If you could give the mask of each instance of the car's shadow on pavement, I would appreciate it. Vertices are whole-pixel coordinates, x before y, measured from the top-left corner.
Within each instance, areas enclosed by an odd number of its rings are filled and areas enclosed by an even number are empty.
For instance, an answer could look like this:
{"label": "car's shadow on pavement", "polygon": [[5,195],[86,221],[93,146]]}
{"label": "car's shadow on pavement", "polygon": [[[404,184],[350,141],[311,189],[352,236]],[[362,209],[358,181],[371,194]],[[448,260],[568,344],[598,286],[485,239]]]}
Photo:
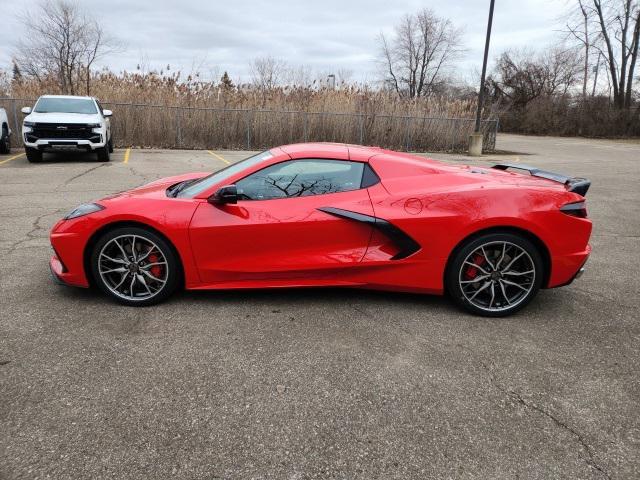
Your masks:
{"label": "car's shadow on pavement", "polygon": [[382,305],[404,306],[409,309],[417,307],[442,311],[449,313],[460,312],[446,296],[360,289],[324,287],[228,290],[188,290],[178,291],[165,301],[158,305],[150,307],[128,307],[120,305],[104,295],[96,288],[79,288],[59,286],[61,297],[69,301],[85,301],[89,303],[101,303],[125,309],[138,308],[142,311],[148,308],[160,308],[164,305],[168,308],[182,307],[186,304],[196,307],[233,307],[251,304],[269,305],[275,308],[285,306],[301,308],[308,304],[325,304],[332,307],[347,306],[354,309],[372,307],[371,313],[375,313],[375,309]]}
{"label": "car's shadow on pavement", "polygon": [[187,304],[200,307],[235,307],[251,305],[269,306],[275,309],[282,308],[291,308],[300,311],[309,306],[328,308],[336,312],[345,308],[357,311],[363,314],[374,316],[384,307],[390,307],[411,310],[418,308],[425,311],[455,313],[460,313],[451,302],[445,296],[427,295],[359,289],[326,287],[318,288],[284,288],[252,290],[236,290],[182,291],[173,296],[169,301],[173,304]]}
{"label": "car's shadow on pavement", "polygon": [[100,164],[104,162],[98,162],[96,153],[90,152],[70,150],[54,152],[43,152],[42,161],[36,163],[40,164],[75,163],[87,163]]}

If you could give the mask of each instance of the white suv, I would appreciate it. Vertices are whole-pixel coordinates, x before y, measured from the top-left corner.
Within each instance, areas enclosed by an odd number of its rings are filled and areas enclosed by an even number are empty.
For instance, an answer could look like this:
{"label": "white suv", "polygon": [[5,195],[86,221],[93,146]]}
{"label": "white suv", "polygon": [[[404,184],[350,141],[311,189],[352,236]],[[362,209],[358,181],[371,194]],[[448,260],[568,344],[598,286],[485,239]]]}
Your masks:
{"label": "white suv", "polygon": [[96,152],[99,161],[109,161],[113,146],[109,117],[113,114],[110,110],[103,109],[99,102],[93,97],[46,95],[39,97],[33,109],[26,107],[21,111],[27,115],[24,119],[22,129],[22,136],[27,157],[30,162],[41,162],[43,151],[52,151],[60,149],[82,149]]}
{"label": "white suv", "polygon": [[5,154],[10,153],[10,142],[11,130],[9,127],[9,123],[6,112],[4,108],[0,108],[0,152]]}

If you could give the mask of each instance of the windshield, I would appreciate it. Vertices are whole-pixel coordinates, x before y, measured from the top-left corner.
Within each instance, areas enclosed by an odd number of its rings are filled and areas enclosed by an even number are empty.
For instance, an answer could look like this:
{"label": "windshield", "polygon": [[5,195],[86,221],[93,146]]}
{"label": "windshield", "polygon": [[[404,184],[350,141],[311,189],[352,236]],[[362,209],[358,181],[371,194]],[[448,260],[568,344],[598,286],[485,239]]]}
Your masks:
{"label": "windshield", "polygon": [[89,114],[97,114],[97,109],[95,103],[92,99],[72,98],[64,98],[44,97],[39,99],[34,109],[34,112],[41,113],[66,113]]}
{"label": "windshield", "polygon": [[224,182],[224,180],[229,178],[244,170],[260,163],[265,160],[269,159],[273,156],[270,151],[266,151],[240,161],[212,174],[197,181],[190,185],[179,193],[177,197],[195,197],[216,184]]}

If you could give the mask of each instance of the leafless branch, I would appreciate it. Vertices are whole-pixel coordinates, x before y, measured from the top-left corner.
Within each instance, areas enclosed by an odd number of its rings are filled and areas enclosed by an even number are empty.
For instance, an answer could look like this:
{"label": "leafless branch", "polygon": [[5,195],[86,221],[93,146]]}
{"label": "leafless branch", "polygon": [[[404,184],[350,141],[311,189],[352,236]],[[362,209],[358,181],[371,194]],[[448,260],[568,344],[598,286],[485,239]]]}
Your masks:
{"label": "leafless branch", "polygon": [[450,20],[436,16],[431,10],[425,9],[411,15],[406,15],[396,27],[393,37],[389,39],[382,33],[379,38],[380,50],[380,62],[384,67],[383,80],[395,90],[399,96],[406,96],[412,98],[428,96],[432,94],[444,71],[462,53],[462,31],[454,26]]}

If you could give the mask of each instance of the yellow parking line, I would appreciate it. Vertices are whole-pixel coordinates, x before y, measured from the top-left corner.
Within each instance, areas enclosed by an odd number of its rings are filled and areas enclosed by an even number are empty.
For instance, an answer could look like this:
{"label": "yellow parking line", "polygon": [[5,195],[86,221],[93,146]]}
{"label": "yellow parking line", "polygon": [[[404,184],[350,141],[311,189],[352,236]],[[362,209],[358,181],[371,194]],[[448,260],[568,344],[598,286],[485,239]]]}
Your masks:
{"label": "yellow parking line", "polygon": [[127,148],[125,151],[123,162],[123,163],[127,164],[129,160],[130,152],[131,148]]}
{"label": "yellow parking line", "polygon": [[207,154],[208,153],[213,156],[222,161],[228,165],[232,164],[231,163],[220,155],[210,150],[207,150]]}
{"label": "yellow parking line", "polygon": [[25,153],[24,152],[17,155],[11,157],[7,159],[0,161],[0,165],[11,161],[16,159],[25,155]]}

